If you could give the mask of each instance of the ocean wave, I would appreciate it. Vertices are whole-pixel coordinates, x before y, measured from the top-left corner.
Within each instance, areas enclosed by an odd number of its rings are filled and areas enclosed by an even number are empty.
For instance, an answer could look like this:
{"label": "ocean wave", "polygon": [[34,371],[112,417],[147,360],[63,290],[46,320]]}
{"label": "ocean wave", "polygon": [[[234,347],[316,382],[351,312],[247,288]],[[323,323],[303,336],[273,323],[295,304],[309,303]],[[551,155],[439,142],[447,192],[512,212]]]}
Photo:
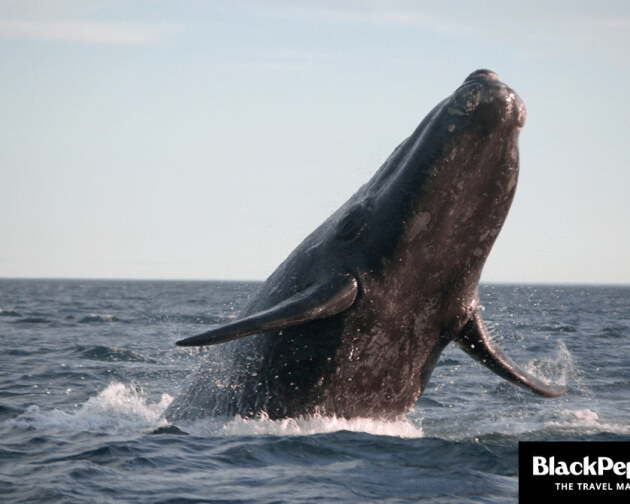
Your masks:
{"label": "ocean wave", "polygon": [[612,326],[607,326],[601,329],[601,332],[597,336],[597,337],[620,338],[626,338],[628,331],[628,326],[621,324],[617,324]]}
{"label": "ocean wave", "polygon": [[536,331],[543,333],[573,333],[577,332],[576,326],[568,325],[555,324],[553,325],[543,325],[536,327]]}
{"label": "ocean wave", "polygon": [[198,315],[176,314],[163,314],[155,317],[155,319],[162,322],[183,324],[206,325],[213,325],[225,323],[236,318],[235,314],[221,315]]}
{"label": "ocean wave", "polygon": [[16,310],[10,309],[4,309],[0,308],[0,317],[21,317],[22,315],[18,312]]}
{"label": "ocean wave", "polygon": [[20,411],[19,409],[5,404],[0,404],[0,418],[4,418],[16,416]]}
{"label": "ocean wave", "polygon": [[156,361],[142,356],[128,349],[98,345],[94,346],[86,346],[80,345],[75,348],[73,353],[77,354],[81,357],[92,360],[111,362],[121,361],[126,362],[134,362],[155,363]]}
{"label": "ocean wave", "polygon": [[19,318],[11,323],[18,324],[48,324],[54,322],[50,319],[45,317],[39,316],[29,316],[25,317]]}

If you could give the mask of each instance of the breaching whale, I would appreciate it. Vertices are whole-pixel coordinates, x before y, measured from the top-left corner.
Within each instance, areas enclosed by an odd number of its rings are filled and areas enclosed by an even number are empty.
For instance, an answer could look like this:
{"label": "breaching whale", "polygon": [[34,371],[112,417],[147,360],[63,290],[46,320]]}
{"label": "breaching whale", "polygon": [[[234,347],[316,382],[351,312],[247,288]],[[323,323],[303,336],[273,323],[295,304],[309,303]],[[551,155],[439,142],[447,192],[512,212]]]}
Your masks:
{"label": "breaching whale", "polygon": [[484,263],[505,220],[514,195],[519,167],[518,137],[527,113],[519,96],[487,69],[471,73],[456,91],[437,105],[407,138],[394,151],[370,181],[313,232],[288,257],[264,283],[237,320],[176,343],[181,346],[212,345],[227,342],[219,355],[211,355],[187,390],[178,395],[164,415],[171,420],[216,415],[268,416],[273,419],[312,415],[398,419],[411,409],[426,387],[443,349],[454,340],[462,349],[503,378],[543,396],[556,397],[564,393],[566,386],[546,383],[516,364],[491,340],[480,313],[477,288]]}

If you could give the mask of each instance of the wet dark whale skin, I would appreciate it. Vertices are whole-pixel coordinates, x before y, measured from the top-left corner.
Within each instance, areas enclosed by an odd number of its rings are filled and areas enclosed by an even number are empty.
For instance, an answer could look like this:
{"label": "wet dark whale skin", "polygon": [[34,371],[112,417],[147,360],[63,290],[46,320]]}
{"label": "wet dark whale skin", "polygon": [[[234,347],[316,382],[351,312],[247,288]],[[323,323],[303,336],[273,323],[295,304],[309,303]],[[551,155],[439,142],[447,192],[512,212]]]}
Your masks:
{"label": "wet dark whale skin", "polygon": [[254,416],[263,413],[273,419],[317,414],[344,417],[401,418],[411,409],[423,392],[443,349],[454,339],[468,351],[476,345],[465,338],[477,316],[478,284],[484,263],[505,220],[514,195],[519,168],[518,135],[525,122],[525,107],[517,94],[486,69],[472,73],[453,94],[438,104],[407,139],[396,148],[372,179],[312,233],[291,254],[268,279],[240,316],[244,317],[270,308],[326,277],[349,275],[356,280],[357,297],[349,308],[339,314],[257,334],[227,343],[208,357],[191,386],[172,403],[165,416],[171,420],[216,415]]}

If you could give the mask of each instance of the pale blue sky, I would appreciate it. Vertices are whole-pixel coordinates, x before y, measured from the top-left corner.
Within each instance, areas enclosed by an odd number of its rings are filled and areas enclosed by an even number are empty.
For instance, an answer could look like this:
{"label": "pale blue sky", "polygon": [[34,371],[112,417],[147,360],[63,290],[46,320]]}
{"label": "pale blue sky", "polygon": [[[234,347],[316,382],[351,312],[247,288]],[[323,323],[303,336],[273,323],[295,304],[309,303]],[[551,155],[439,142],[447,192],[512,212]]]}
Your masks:
{"label": "pale blue sky", "polygon": [[304,237],[368,180],[397,144],[411,132],[429,110],[477,68],[490,68],[521,95],[529,111],[521,138],[521,175],[514,206],[484,269],[483,281],[521,282],[630,283],[630,141],[628,137],[630,62],[630,2],[374,1],[70,1],[0,0],[0,277],[264,279]]}

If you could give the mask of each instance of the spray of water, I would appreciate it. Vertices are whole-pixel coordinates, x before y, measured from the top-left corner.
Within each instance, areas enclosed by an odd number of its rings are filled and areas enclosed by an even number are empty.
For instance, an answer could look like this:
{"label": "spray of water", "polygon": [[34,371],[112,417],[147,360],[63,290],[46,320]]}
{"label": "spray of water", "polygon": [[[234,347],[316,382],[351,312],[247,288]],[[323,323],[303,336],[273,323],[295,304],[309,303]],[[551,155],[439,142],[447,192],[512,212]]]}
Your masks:
{"label": "spray of water", "polygon": [[253,419],[245,419],[236,417],[222,426],[220,432],[224,434],[237,435],[258,435],[262,434],[284,436],[300,436],[341,431],[361,432],[375,435],[408,438],[419,438],[424,436],[420,425],[407,419],[396,421],[387,421],[365,418],[343,419],[344,418],[315,416],[277,420],[270,420],[266,415]]}
{"label": "spray of water", "polygon": [[29,427],[41,430],[74,431],[114,431],[133,432],[167,423],[160,419],[161,415],[173,399],[169,394],[163,394],[158,402],[151,403],[142,389],[133,385],[127,385],[115,382],[109,385],[94,397],[89,399],[76,411],[69,413],[56,409],[46,412],[36,405],[30,406],[25,412],[14,419],[8,420],[4,425],[20,427]]}
{"label": "spray of water", "polygon": [[[30,407],[18,417],[7,421],[4,425],[25,428],[34,428],[39,430],[129,432],[150,431],[160,427],[165,427],[169,423],[161,416],[173,399],[168,393],[162,395],[159,401],[152,403],[141,388],[116,382],[109,385],[95,396],[89,399],[76,411],[69,413],[59,410],[45,411],[35,405]],[[316,416],[304,418],[272,420],[265,414],[253,419],[237,417],[226,419],[209,418],[184,423],[180,426],[189,434],[204,436],[212,435],[229,436],[269,435],[284,436],[300,436],[341,431],[363,432],[375,435],[417,438],[423,435],[419,420],[412,421],[407,419],[391,422],[367,418],[345,419]]]}
{"label": "spray of water", "polygon": [[[35,405],[31,406],[22,414],[3,423],[4,427],[33,428],[38,430],[124,432],[149,432],[169,425],[162,415],[174,398],[165,393],[158,400],[151,400],[145,391],[137,386],[114,382],[70,413],[56,409],[46,411]],[[272,420],[264,414],[254,418],[210,418],[186,422],[177,425],[189,434],[203,436],[304,436],[341,431],[361,432],[373,435],[407,438],[423,438],[422,417],[414,413],[405,419],[392,422],[368,418],[347,419],[317,416]],[[518,425],[513,425],[504,418],[497,418],[487,427],[493,432],[508,432],[512,434],[542,427],[564,431],[593,433],[597,432],[630,433],[630,427],[601,420],[598,413],[591,408],[581,409],[566,409],[541,412],[528,420],[516,414]],[[574,382],[576,371],[572,355],[564,344],[560,342],[557,357],[544,360],[536,359],[526,364],[528,370],[544,379],[558,383]],[[453,424],[447,430],[467,431],[460,426],[462,418],[453,418]]]}
{"label": "spray of water", "polygon": [[573,432],[578,432],[584,434],[594,434],[603,432],[626,435],[630,433],[630,426],[616,423],[610,423],[603,420],[597,412],[588,408],[575,410],[567,409],[560,410],[555,416],[553,420],[546,422],[546,427],[552,429]]}
{"label": "spray of water", "polygon": [[563,341],[558,341],[558,351],[555,357],[539,358],[533,360],[523,365],[527,371],[549,384],[555,383],[561,385],[567,385],[569,378],[576,374],[574,361],[571,353]]}

